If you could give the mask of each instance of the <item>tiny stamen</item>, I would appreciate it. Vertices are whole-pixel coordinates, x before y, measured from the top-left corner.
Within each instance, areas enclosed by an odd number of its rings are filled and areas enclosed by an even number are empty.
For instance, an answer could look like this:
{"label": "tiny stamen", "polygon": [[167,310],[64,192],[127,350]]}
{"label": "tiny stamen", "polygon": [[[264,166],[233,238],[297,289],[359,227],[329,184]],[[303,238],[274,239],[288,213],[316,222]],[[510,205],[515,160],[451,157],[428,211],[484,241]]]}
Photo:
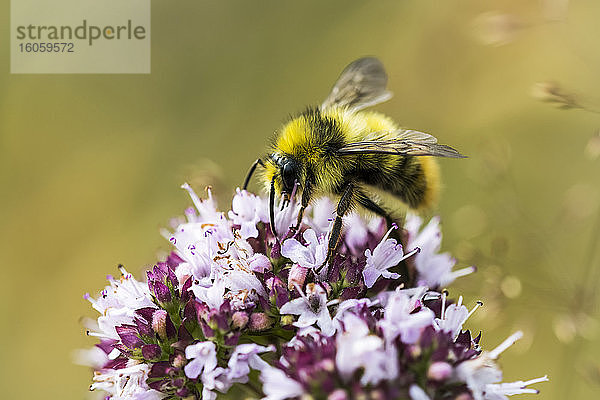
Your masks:
{"label": "tiny stamen", "polygon": [[332,305],[339,304],[340,302],[340,300],[338,299],[334,299],[326,303],[327,308],[328,307]]}
{"label": "tiny stamen", "polygon": [[446,318],[445,317],[446,299],[448,292],[445,288],[442,292],[442,299],[441,314],[440,318],[442,321]]}
{"label": "tiny stamen", "polygon": [[235,241],[229,241],[227,244],[225,249],[220,249],[222,250],[217,251],[217,254],[222,255],[228,252],[231,246],[234,242]]}
{"label": "tiny stamen", "polygon": [[[187,191],[193,203],[199,212],[202,207],[202,202],[200,199],[188,183],[184,183],[181,187],[183,189]],[[210,187],[207,187],[207,190],[209,198],[211,197]]]}
{"label": "tiny stamen", "polygon": [[479,307],[483,306],[483,302],[478,300],[473,308],[468,314],[465,320],[471,317],[471,316]]}
{"label": "tiny stamen", "polygon": [[547,375],[544,376],[526,381],[523,382],[524,386],[526,386],[537,383],[544,382],[549,380]]}
{"label": "tiny stamen", "polygon": [[420,252],[420,248],[418,247],[417,247],[410,252],[404,255],[402,259],[399,261],[402,261]]}
{"label": "tiny stamen", "polygon": [[497,359],[500,354],[515,343],[517,340],[521,339],[523,335],[523,331],[517,331],[512,335],[505,340],[493,350],[489,353],[490,358],[495,359]]}
{"label": "tiny stamen", "polygon": [[309,302],[309,300],[307,296],[303,293],[301,287],[299,286],[297,282],[293,282],[293,285],[299,293],[302,298]]}
{"label": "tiny stamen", "polygon": [[86,333],[86,335],[103,339],[113,339],[113,338],[105,334],[97,332],[92,332],[94,331],[87,330]]}

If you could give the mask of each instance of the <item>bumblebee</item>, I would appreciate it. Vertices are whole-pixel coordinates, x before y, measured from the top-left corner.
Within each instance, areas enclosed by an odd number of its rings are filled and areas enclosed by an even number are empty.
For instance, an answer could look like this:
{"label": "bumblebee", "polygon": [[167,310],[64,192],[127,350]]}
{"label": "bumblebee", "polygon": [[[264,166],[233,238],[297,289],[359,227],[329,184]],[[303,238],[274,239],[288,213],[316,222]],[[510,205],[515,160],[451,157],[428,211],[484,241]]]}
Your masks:
{"label": "bumblebee", "polygon": [[341,235],[343,217],[357,205],[383,217],[391,224],[392,220],[390,214],[371,194],[371,188],[375,188],[395,196],[412,209],[418,210],[430,208],[436,202],[439,191],[439,172],[437,163],[433,157],[464,158],[459,152],[450,146],[438,144],[436,138],[430,134],[402,128],[385,115],[365,109],[390,99],[392,94],[386,90],[387,76],[382,63],[377,58],[368,57],[355,60],[345,68],[326,99],[320,107],[310,107],[282,127],[268,157],[257,159],[250,169],[243,185],[245,190],[257,166],[263,167],[265,184],[269,192],[271,231],[277,236],[274,224],[274,204],[276,196],[282,196],[288,202],[292,192],[301,197],[301,205],[296,224],[290,229],[297,230],[307,207],[315,196],[331,194],[339,196],[334,223],[329,236],[327,262],[332,260]]}

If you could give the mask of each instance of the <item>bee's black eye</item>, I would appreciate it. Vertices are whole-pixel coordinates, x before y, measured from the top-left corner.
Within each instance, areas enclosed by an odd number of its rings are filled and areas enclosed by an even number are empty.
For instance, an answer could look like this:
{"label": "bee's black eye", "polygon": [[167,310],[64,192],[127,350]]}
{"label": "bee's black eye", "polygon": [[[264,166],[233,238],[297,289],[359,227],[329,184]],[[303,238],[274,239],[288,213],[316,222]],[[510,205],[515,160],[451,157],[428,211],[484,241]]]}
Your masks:
{"label": "bee's black eye", "polygon": [[283,185],[286,192],[290,193],[293,189],[295,182],[295,170],[294,165],[290,162],[285,163],[281,169]]}

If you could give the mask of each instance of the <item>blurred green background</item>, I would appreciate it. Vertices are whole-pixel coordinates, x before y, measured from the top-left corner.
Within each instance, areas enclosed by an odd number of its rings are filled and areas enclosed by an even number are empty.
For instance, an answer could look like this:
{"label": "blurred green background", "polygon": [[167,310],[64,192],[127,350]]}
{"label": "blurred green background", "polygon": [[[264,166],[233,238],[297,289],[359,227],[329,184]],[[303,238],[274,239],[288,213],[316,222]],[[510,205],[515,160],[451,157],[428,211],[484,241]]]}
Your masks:
{"label": "blurred green background", "polygon": [[[480,271],[452,285],[451,294],[463,293],[469,306],[480,298],[486,305],[469,320],[468,328],[484,330],[483,343],[490,350],[514,330],[523,329],[526,337],[501,357],[507,381],[550,375],[551,382],[539,385],[541,399],[592,398],[600,394],[600,333],[598,288],[600,281],[600,114],[600,44],[600,2],[594,0],[494,1],[274,1],[198,1],[154,2],[152,9],[152,74],[144,75],[9,75],[9,1],[2,0],[0,52],[0,251],[2,255],[0,385],[2,399],[39,398],[86,399],[92,372],[71,362],[72,350],[94,344],[85,334],[79,318],[96,314],[82,297],[86,291],[95,295],[105,284],[104,277],[122,263],[137,276],[169,247],[158,231],[190,203],[180,184],[189,180],[198,191],[212,183],[224,210],[228,207],[233,189],[240,184],[250,163],[265,150],[267,141],[289,114],[321,101],[344,66],[358,56],[377,55],[386,64],[395,98],[377,107],[407,127],[429,132],[471,156],[465,160],[441,160],[445,189],[437,212],[442,216],[445,249],[455,254],[461,266],[476,265]],[[565,110],[541,101],[540,97],[570,103],[575,109]]]}

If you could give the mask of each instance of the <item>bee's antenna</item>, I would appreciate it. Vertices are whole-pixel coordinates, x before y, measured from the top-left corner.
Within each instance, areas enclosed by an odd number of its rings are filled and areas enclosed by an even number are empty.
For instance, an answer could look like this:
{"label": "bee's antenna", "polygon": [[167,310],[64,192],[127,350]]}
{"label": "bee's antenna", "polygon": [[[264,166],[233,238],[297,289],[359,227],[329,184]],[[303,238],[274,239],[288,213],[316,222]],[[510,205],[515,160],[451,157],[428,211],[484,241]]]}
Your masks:
{"label": "bee's antenna", "polygon": [[252,165],[249,170],[244,182],[242,190],[246,190],[252,176],[257,166],[260,165],[264,168],[264,163],[262,159],[258,158]]}
{"label": "bee's antenna", "polygon": [[275,184],[274,186],[275,178],[275,174],[271,180],[270,191],[269,202],[270,220],[270,224],[271,230],[274,236],[277,238],[277,235],[275,227],[274,203],[275,195]]}

